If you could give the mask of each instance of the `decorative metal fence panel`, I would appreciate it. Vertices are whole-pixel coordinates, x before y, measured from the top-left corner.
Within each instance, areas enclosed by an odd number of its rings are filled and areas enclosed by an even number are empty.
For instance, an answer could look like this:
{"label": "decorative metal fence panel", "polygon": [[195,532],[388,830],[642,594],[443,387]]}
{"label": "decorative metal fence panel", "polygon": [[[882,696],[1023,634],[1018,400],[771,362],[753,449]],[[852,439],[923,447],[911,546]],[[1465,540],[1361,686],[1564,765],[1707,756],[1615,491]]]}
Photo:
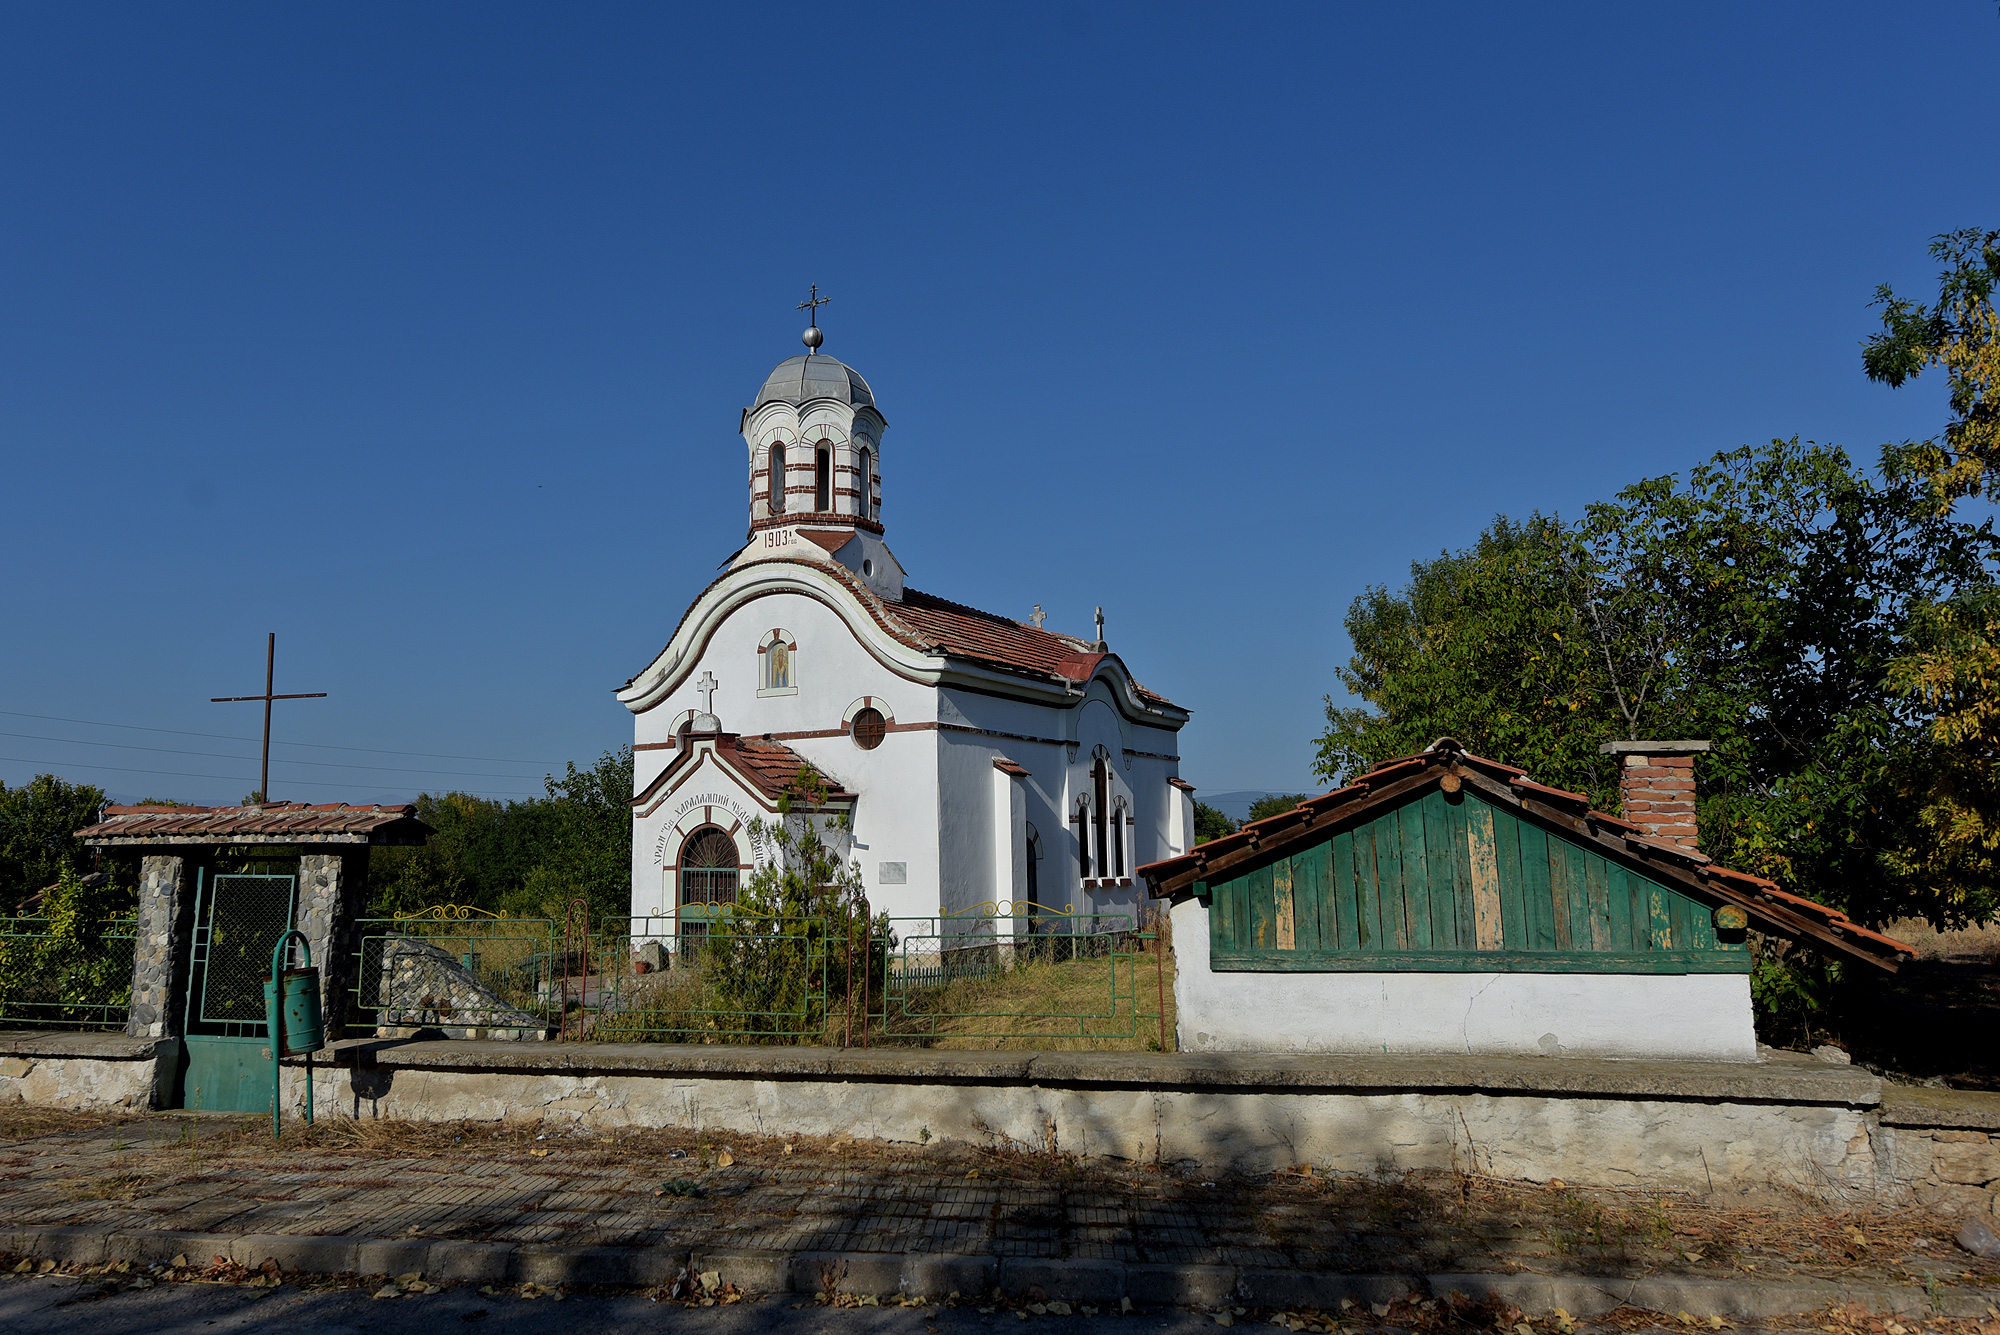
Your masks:
{"label": "decorative metal fence panel", "polygon": [[564,1004],[564,979],[578,971],[583,961],[567,959],[559,944],[559,925],[549,920],[503,917],[465,906],[443,905],[409,915],[360,920],[355,1009],[381,1029],[442,1029],[448,1036],[544,1036],[556,1024]]}
{"label": "decorative metal fence panel", "polygon": [[0,1026],[59,1026],[67,1028],[123,1029],[129,1015],[136,937],[135,922],[127,918],[92,924],[76,932],[56,930],[47,918],[0,917]]}

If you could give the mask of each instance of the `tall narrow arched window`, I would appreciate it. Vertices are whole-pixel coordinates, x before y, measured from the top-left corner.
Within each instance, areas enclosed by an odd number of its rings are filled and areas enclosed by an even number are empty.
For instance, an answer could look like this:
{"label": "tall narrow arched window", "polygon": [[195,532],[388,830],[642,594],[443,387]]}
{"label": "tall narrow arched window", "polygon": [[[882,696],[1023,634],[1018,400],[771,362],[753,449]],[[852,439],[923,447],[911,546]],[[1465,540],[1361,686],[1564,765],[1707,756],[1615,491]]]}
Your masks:
{"label": "tall narrow arched window", "polygon": [[872,503],[873,489],[872,451],[865,448],[859,452],[859,471],[860,475],[856,511],[864,518],[873,520],[875,516]]}
{"label": "tall narrow arched window", "polygon": [[783,441],[771,445],[769,468],[769,509],[772,514],[785,512],[785,458]]}
{"label": "tall narrow arched window", "polygon": [[1096,874],[1100,877],[1110,876],[1109,851],[1107,844],[1107,823],[1109,819],[1109,776],[1106,763],[1100,758],[1093,766],[1093,790],[1092,815],[1095,823],[1096,861]]}
{"label": "tall narrow arched window", "polygon": [[823,440],[815,451],[815,512],[828,513],[832,508],[832,452],[829,444]]}
{"label": "tall narrow arched window", "polygon": [[1125,835],[1127,816],[1126,807],[1121,799],[1112,812],[1111,838],[1113,861],[1113,875],[1122,879],[1126,874]]}
{"label": "tall narrow arched window", "polygon": [[1075,820],[1077,831],[1080,876],[1088,880],[1092,875],[1092,865],[1090,845],[1090,818],[1089,801],[1087,797],[1079,800]]}
{"label": "tall narrow arched window", "polygon": [[1025,876],[1025,896],[1030,905],[1039,903],[1038,864],[1042,856],[1041,841],[1033,823],[1025,823],[1025,843],[1024,854]]}

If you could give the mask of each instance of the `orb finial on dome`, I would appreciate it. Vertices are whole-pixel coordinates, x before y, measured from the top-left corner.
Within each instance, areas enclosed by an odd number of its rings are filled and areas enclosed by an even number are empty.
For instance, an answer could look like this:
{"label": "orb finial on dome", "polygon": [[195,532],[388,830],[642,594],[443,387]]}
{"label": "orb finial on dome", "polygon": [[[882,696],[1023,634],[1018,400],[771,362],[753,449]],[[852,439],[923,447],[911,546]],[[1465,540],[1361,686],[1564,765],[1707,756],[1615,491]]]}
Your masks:
{"label": "orb finial on dome", "polygon": [[819,296],[816,284],[812,284],[808,302],[799,304],[795,309],[807,310],[809,314],[809,326],[802,335],[802,341],[809,350],[809,356],[823,344],[823,333],[816,324],[817,307],[829,303],[830,299]]}

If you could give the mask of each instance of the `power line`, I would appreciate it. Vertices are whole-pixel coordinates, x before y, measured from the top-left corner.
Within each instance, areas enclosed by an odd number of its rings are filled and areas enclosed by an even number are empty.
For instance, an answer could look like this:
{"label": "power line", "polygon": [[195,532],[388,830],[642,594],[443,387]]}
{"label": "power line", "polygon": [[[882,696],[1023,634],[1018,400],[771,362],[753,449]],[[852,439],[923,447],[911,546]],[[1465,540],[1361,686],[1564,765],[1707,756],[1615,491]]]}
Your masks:
{"label": "power line", "polygon": [[[55,762],[39,759],[0,755],[0,760],[32,765],[48,765],[68,769],[98,770],[121,773],[133,773],[167,777],[184,777],[238,783],[247,782],[243,775],[237,774],[224,775],[136,768],[83,763]],[[509,796],[521,796],[540,797],[546,794],[521,792],[517,790],[487,790]],[[367,785],[332,781],[323,786],[337,788],[362,789]]]}
{"label": "power line", "polygon": [[[418,758],[465,759],[485,762],[530,765],[558,765],[566,762],[558,761],[503,758],[440,753],[418,753],[388,749],[351,747],[327,744],[273,740],[273,745],[329,749],[362,753],[397,755]],[[49,721],[59,721],[92,726],[165,733],[172,735],[255,743],[257,738],[181,730],[43,715],[0,709],[0,715]]]}
{"label": "power line", "polygon": [[[353,762],[317,762],[279,757],[277,764],[327,768],[347,768],[403,774],[417,774],[453,777],[479,777],[515,779],[531,779],[535,776],[463,771],[447,771],[366,765]],[[137,750],[155,753],[250,761],[255,758],[230,754],[151,747],[134,744],[107,742],[0,731],[0,737],[55,741],[59,743]]]}

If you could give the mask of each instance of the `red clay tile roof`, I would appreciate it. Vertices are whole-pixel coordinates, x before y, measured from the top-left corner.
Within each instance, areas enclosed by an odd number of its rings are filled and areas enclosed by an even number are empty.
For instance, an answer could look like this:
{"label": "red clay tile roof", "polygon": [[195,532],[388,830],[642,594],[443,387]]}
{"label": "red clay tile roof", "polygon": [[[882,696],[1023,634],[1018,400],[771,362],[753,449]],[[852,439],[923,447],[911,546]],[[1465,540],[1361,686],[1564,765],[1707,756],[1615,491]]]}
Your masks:
{"label": "red clay tile roof", "polygon": [[258,806],[217,807],[107,806],[100,821],[77,832],[84,844],[101,846],[125,844],[290,843],[395,844],[421,843],[434,831],[416,819],[414,805],[370,805],[269,803]]}
{"label": "red clay tile roof", "polygon": [[[728,733],[714,734],[687,734],[686,743],[677,756],[628,804],[637,807],[652,801],[660,791],[675,782],[675,776],[691,765],[702,752],[695,743],[713,736],[717,759],[765,797],[774,801],[789,789],[807,760],[784,744],[766,738]],[[855,795],[822,771],[830,802],[852,801]]]}
{"label": "red clay tile roof", "polygon": [[1013,761],[1005,758],[994,758],[993,763],[994,768],[1013,777],[1026,777],[1030,775],[1030,771]]}
{"label": "red clay tile roof", "polygon": [[[974,659],[1077,681],[1087,681],[1106,654],[1093,651],[1093,644],[907,588],[900,603],[884,603],[885,610],[924,637],[929,648],[963,658]],[[1148,701],[1165,705],[1172,702],[1134,681],[1134,691]]]}
{"label": "red clay tile roof", "polygon": [[[765,795],[774,799],[785,792],[808,762],[785,744],[756,737],[736,737],[726,734],[719,740],[718,751],[726,752],[732,767],[756,785]],[[831,777],[822,773],[831,799],[846,799],[855,796]]]}
{"label": "red clay tile roof", "polygon": [[845,530],[818,530],[801,528],[797,530],[798,536],[817,545],[832,554],[854,539],[855,535],[853,531]]}
{"label": "red clay tile roof", "polygon": [[1531,781],[1520,768],[1466,753],[1457,741],[1445,737],[1424,752],[1389,761],[1334,791],[1301,802],[1291,811],[1257,821],[1178,856],[1138,867],[1157,897],[1180,892],[1205,875],[1212,864],[1236,860],[1248,853],[1267,854],[1307,840],[1322,817],[1348,818],[1430,786],[1449,770],[1470,776],[1488,794],[1523,806],[1533,800],[1533,814],[1565,827],[1589,845],[1614,854],[1640,854],[1650,870],[1747,910],[1764,930],[1826,946],[1891,970],[1916,955],[1915,948],[1852,921],[1840,911],[1788,892],[1768,880],[1720,866],[1699,853],[1645,837],[1639,826],[1591,808],[1586,796]]}

